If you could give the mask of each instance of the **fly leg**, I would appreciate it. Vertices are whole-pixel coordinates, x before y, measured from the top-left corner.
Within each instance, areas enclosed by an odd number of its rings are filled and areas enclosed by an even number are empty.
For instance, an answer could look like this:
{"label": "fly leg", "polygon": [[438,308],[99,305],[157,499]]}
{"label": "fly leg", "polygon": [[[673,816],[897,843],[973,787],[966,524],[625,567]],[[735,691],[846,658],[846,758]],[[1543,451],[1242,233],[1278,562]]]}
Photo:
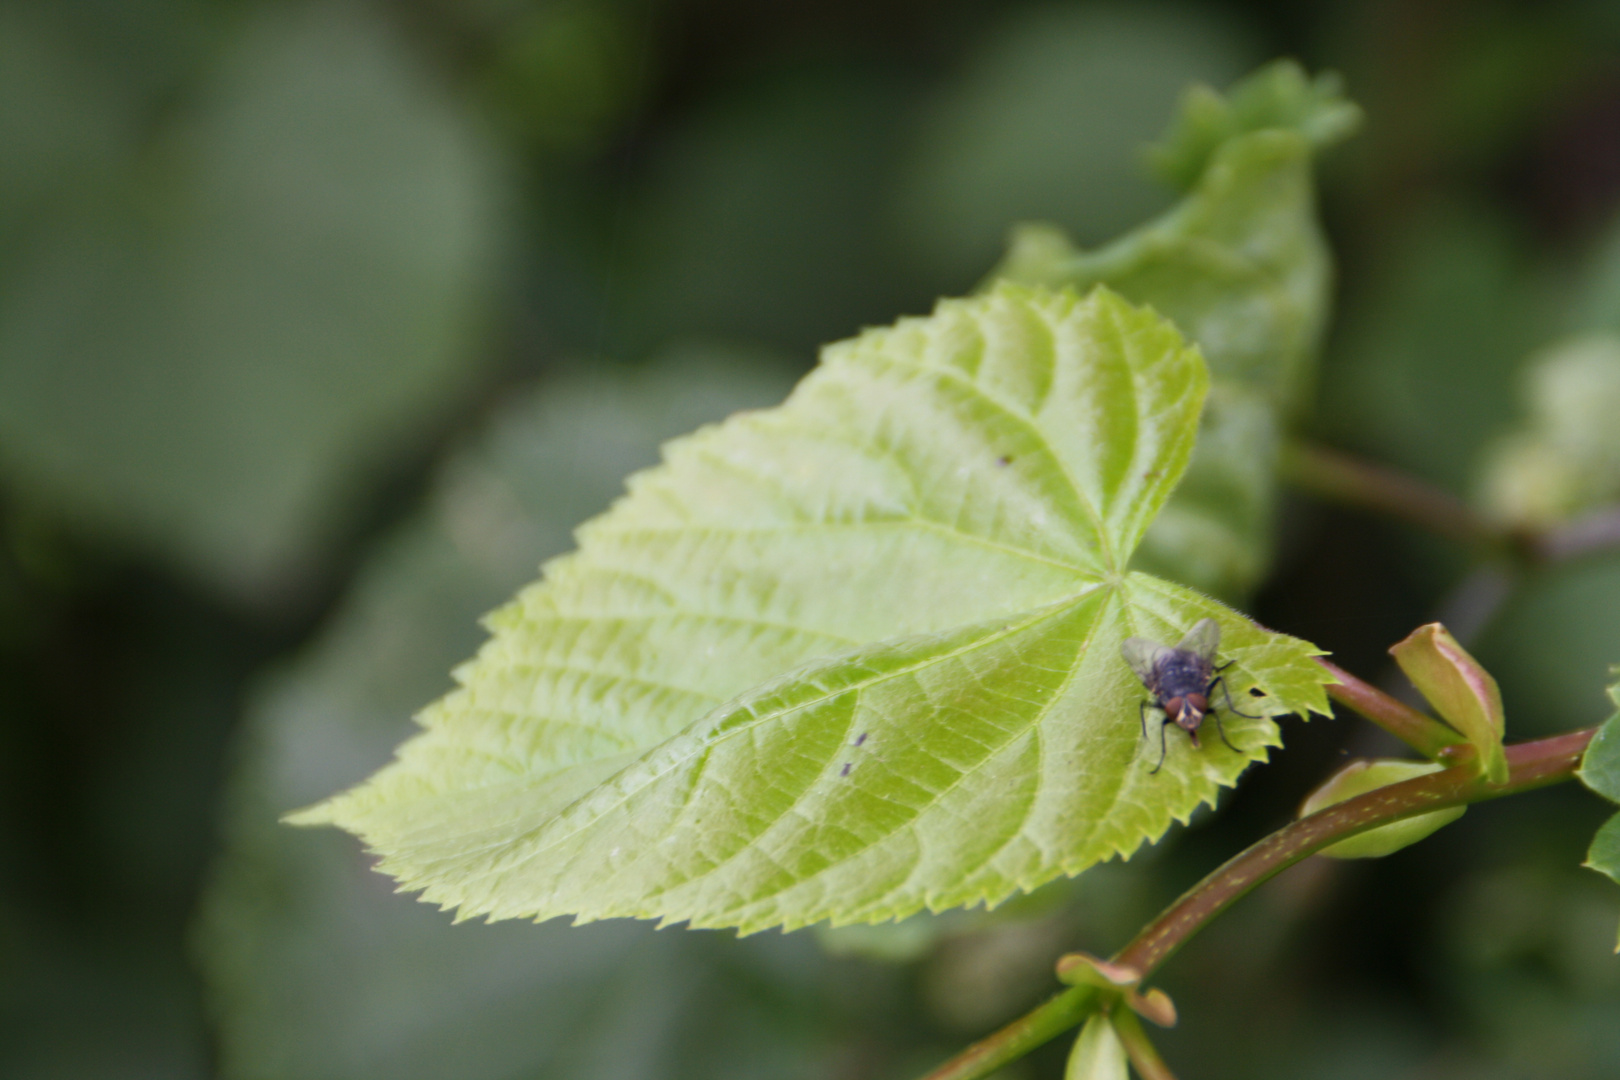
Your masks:
{"label": "fly leg", "polygon": [[1211,710],[1210,714],[1214,719],[1217,726],[1217,730],[1222,742],[1229,748],[1241,753],[1230,741],[1225,735],[1223,726],[1217,711]]}
{"label": "fly leg", "polygon": [[1166,728],[1173,722],[1167,714],[1161,725],[1161,756],[1159,761],[1154,768],[1150,771],[1150,775],[1156,774],[1162,767],[1164,763],[1167,749],[1166,744]]}
{"label": "fly leg", "polygon": [[1232,702],[1229,690],[1222,676],[1217,676],[1209,685],[1206,691],[1206,698],[1211,696],[1216,685],[1220,685],[1226,698],[1229,711],[1247,718],[1258,719],[1263,717],[1252,714],[1248,714],[1236,709]]}
{"label": "fly leg", "polygon": [[[1224,681],[1224,676],[1217,675],[1208,686],[1206,693],[1206,697],[1212,696],[1214,688],[1219,684],[1226,698],[1228,710],[1238,715],[1248,718],[1257,719],[1261,717],[1236,710],[1231,698],[1229,690]],[[1215,720],[1220,738],[1230,749],[1238,750],[1225,735],[1223,726],[1217,710],[1211,709],[1210,714]]]}
{"label": "fly leg", "polygon": [[1145,723],[1145,711],[1148,703],[1144,700],[1139,702],[1139,721],[1141,725],[1141,731],[1143,739],[1147,738],[1147,731]]}

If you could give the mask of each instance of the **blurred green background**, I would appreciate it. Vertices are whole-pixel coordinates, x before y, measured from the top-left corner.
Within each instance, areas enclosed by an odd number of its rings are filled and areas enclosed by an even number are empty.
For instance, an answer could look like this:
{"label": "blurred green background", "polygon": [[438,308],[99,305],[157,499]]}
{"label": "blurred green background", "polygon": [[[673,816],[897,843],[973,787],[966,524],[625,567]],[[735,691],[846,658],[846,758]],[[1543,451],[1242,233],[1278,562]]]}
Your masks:
{"label": "blurred green background", "polygon": [[[1340,262],[1339,307],[1306,433],[1475,497],[1490,449],[1526,417],[1525,364],[1560,335],[1620,328],[1620,3],[1380,0],[1100,4],[895,0],[394,0],[320,4],[268,0],[4,0],[0,13],[0,1074],[9,1077],[444,1078],[909,1077],[1051,992],[1051,960],[1069,947],[1108,953],[1196,876],[1288,816],[1341,755],[1384,748],[1356,721],[1290,725],[1290,745],[1220,808],[1126,866],[1105,866],[992,915],[957,913],[883,934],[721,936],[631,925],[463,925],[390,890],[347,835],[286,829],[274,817],[372,772],[483,637],[475,618],[523,583],[675,433],[781,397],[821,344],[969,290],[994,264],[1014,220],[1054,220],[1093,245],[1171,204],[1139,161],[1190,80],[1221,85],[1278,54],[1343,72],[1369,123],[1322,165],[1324,215]],[[1577,864],[1605,808],[1578,790],[1561,789],[1480,807],[1421,846],[1369,864],[1308,862],[1245,902],[1189,947],[1164,974],[1184,1020],[1160,1045],[1187,1078],[1594,1078],[1620,1076],[1620,963],[1610,953],[1620,892]],[[1297,498],[1285,506],[1277,570],[1254,609],[1264,623],[1314,639],[1363,676],[1387,677],[1384,648],[1422,620],[1473,612],[1462,553],[1367,517]],[[1473,640],[1504,683],[1510,736],[1528,737],[1601,720],[1607,664],[1620,661],[1620,555],[1577,559],[1524,580]],[[1031,1080],[1061,1074],[1061,1042],[1007,1072]]]}

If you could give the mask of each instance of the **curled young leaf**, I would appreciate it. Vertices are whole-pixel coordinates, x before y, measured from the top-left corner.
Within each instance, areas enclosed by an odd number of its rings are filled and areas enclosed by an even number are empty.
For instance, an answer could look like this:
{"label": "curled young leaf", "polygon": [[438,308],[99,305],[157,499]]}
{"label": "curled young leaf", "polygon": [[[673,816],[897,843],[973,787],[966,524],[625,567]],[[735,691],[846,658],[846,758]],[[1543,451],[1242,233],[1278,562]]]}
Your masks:
{"label": "curled young leaf", "polygon": [[[1185,468],[1206,383],[1203,362],[1166,321],[1101,289],[1087,296],[1008,286],[827,348],[821,364],[780,408],[742,415],[667,446],[664,465],[632,478],[628,497],[579,531],[580,551],[547,564],[544,578],[490,618],[494,639],[456,675],[463,686],[422,714],[425,730],[370,782],[290,819],[340,825],[362,836],[404,886],[467,917],[631,916],[744,929],[874,921],[1005,897],[1134,849],[1188,815],[1279,741],[1272,715],[1327,710],[1312,645],[1264,630],[1202,595],[1126,568],[1134,547]],[[1119,654],[1127,636],[1175,641],[1202,618],[1217,620],[1228,688],[1256,716],[1225,721],[1234,746],[1176,743],[1158,776],[1139,730],[1140,685]]]}
{"label": "curled young leaf", "polygon": [[1500,693],[1495,679],[1468,653],[1442,625],[1435,623],[1422,626],[1389,650],[1411,682],[1448,723],[1467,738],[1477,752],[1482,771],[1492,782],[1501,783],[1507,779],[1507,764],[1503,749],[1504,716]]}
{"label": "curled young leaf", "polygon": [[[1394,760],[1358,760],[1348,764],[1313,791],[1301,806],[1299,816],[1303,817],[1356,796],[1396,783],[1438,771],[1445,766],[1437,763]],[[1458,806],[1419,815],[1375,828],[1325,848],[1319,854],[1335,858],[1372,858],[1383,857],[1417,842],[1462,816],[1467,806]]]}

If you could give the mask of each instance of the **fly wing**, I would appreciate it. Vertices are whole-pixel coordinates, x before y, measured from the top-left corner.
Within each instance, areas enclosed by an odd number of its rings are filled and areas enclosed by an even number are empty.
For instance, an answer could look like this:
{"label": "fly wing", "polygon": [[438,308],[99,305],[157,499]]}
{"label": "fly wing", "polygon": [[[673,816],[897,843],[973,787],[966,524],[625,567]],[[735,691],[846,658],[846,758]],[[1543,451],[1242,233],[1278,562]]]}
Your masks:
{"label": "fly wing", "polygon": [[1128,664],[1145,686],[1151,688],[1155,685],[1157,660],[1160,655],[1170,651],[1167,646],[1139,637],[1129,637],[1122,644],[1122,653]]}
{"label": "fly wing", "polygon": [[1178,646],[1179,650],[1192,652],[1206,663],[1213,664],[1219,643],[1220,631],[1218,623],[1213,618],[1204,618],[1195,623]]}

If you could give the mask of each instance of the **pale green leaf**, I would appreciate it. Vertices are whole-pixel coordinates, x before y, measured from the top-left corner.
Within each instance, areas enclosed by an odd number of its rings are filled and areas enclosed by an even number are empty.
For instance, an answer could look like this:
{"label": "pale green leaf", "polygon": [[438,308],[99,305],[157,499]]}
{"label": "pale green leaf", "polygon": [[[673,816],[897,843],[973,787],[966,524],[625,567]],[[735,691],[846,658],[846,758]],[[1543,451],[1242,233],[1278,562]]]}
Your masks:
{"label": "pale green leaf", "polygon": [[[1438,771],[1445,766],[1437,763],[1386,759],[1382,760],[1360,760],[1349,763],[1313,791],[1302,804],[1299,814],[1303,817],[1335,804],[1382,787]],[[1459,806],[1419,815],[1366,831],[1323,849],[1320,854],[1336,858],[1375,858],[1394,853],[1423,839],[1462,816],[1467,807]]]}
{"label": "pale green leaf", "polygon": [[[362,835],[402,884],[466,916],[636,916],[742,929],[875,920],[981,901],[992,903],[1139,846],[1214,797],[1278,739],[1272,714],[1327,710],[1311,645],[1263,630],[1199,593],[1126,569],[1134,547],[1185,467],[1205,385],[1204,364],[1165,321],[1101,289],[1087,297],[1007,286],[836,345],[780,409],[743,415],[667,446],[665,465],[632,478],[628,497],[579,531],[580,551],[547,565],[545,577],[489,620],[496,637],[457,675],[463,687],[422,714],[426,730],[366,785],[294,817],[301,823],[333,822]],[[1141,739],[1136,711],[1145,693],[1119,652],[1129,635],[1174,642],[1202,617],[1218,621],[1232,695],[1259,718],[1221,716],[1237,753],[1210,739],[1200,751],[1178,735],[1159,774],[1157,738]]]}
{"label": "pale green leaf", "polygon": [[1127,1056],[1123,1045],[1108,1016],[1097,1012],[1088,1019],[1072,1047],[1065,1070],[1065,1080],[1128,1080]]}

